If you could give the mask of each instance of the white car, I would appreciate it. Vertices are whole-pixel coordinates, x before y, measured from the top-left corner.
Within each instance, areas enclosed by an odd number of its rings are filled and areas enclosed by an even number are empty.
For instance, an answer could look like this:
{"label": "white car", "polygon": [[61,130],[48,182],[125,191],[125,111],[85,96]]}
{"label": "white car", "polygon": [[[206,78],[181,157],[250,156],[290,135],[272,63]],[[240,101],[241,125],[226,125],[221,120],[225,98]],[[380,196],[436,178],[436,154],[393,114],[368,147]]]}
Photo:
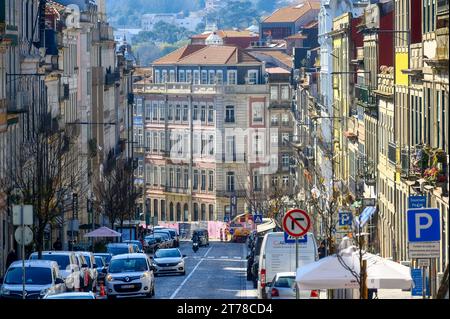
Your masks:
{"label": "white car", "polygon": [[[58,264],[54,261],[44,260],[25,260],[25,299],[38,299],[42,298],[47,294],[54,294],[61,293],[66,291],[64,280],[60,277]],[[4,278],[3,284],[0,291],[2,298],[22,299],[23,295],[22,288],[22,277],[23,273],[22,268],[22,261],[14,261],[9,267]]]}
{"label": "white car", "polygon": [[[284,272],[280,273],[277,273],[267,287],[267,299],[296,299],[296,286],[295,282],[296,274],[295,272]],[[299,299],[319,299],[319,291],[315,290],[299,290]]]}
{"label": "white car", "polygon": [[171,248],[167,249],[158,249],[153,257],[153,265],[155,268],[155,275],[173,273],[177,273],[183,275],[185,275],[186,272],[184,259],[185,255],[182,255],[178,248]]}
{"label": "white car", "polygon": [[112,299],[117,297],[136,296],[140,296],[153,297],[155,293],[155,283],[153,271],[153,267],[150,260],[145,253],[132,253],[130,254],[122,254],[113,256],[108,267],[106,278],[107,299]]}
{"label": "white car", "polygon": [[[79,284],[80,276],[80,267],[78,264],[78,260],[74,252],[64,251],[43,251],[42,254],[41,260],[48,260],[57,262],[59,268],[59,272],[61,276],[61,278],[65,280],[66,288],[69,290],[74,290],[80,287],[80,282]],[[39,253],[35,252],[30,255],[30,260],[38,260],[38,254]]]}

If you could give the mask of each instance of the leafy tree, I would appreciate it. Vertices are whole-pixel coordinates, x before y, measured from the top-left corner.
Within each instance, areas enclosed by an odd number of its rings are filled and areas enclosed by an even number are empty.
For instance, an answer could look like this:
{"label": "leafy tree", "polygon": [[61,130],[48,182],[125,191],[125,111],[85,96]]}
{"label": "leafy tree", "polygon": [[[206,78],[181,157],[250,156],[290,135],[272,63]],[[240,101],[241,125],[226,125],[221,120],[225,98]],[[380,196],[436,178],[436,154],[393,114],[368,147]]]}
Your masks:
{"label": "leafy tree", "polygon": [[258,0],[257,6],[258,10],[264,11],[268,13],[272,13],[275,10],[276,6],[276,0]]}
{"label": "leafy tree", "polygon": [[254,19],[259,15],[251,2],[247,0],[242,1],[236,0],[229,1],[227,6],[217,9],[211,12],[207,16],[207,21],[216,21],[219,27],[220,28],[227,29],[235,27],[242,28],[246,28],[257,20]]}

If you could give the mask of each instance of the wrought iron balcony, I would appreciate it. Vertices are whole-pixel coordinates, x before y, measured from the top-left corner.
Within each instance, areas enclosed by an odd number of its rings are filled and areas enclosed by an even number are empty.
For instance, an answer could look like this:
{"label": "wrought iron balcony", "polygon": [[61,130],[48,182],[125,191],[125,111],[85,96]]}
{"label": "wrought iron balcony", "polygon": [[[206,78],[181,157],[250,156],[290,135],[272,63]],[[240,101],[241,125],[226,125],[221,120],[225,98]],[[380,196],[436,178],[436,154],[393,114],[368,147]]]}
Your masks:
{"label": "wrought iron balcony", "polygon": [[108,86],[113,85],[118,81],[120,80],[120,71],[116,69],[117,70],[111,71],[107,71],[105,75],[105,85]]}

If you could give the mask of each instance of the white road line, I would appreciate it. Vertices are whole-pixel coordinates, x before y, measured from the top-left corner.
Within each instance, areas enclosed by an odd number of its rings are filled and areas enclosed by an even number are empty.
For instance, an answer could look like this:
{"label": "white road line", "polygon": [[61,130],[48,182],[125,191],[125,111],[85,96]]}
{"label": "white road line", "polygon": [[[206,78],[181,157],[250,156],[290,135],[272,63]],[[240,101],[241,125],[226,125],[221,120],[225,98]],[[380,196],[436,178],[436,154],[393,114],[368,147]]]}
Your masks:
{"label": "white road line", "polygon": [[[169,299],[174,299],[177,294],[193,274],[203,260],[203,258],[202,258],[193,269],[180,285],[174,292],[170,297]],[[203,257],[206,257],[207,255],[213,247],[212,245],[208,250]]]}
{"label": "white road line", "polygon": [[241,257],[235,256],[232,258],[237,259],[241,259]]}
{"label": "white road line", "polygon": [[222,256],[219,258],[223,259],[227,259],[229,257],[227,256]]}

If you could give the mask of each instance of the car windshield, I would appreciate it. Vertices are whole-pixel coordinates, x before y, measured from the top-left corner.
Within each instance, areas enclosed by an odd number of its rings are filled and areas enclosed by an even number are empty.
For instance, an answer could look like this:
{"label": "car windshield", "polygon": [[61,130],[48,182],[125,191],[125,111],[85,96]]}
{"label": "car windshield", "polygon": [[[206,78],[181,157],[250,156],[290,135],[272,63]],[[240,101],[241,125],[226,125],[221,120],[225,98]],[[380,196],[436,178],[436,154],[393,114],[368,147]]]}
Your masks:
{"label": "car windshield", "polygon": [[178,257],[181,257],[181,255],[178,249],[161,249],[156,252],[154,257],[157,258]]}
{"label": "car windshield", "polygon": [[134,272],[147,271],[147,264],[145,259],[143,258],[122,258],[118,259],[112,259],[109,268],[109,272],[111,273]]}
{"label": "car windshield", "polygon": [[104,265],[104,260],[103,258],[99,256],[95,256],[95,263],[96,263],[98,267],[103,267]]}
{"label": "car windshield", "polygon": [[[52,283],[52,276],[50,268],[38,267],[26,267],[25,274],[25,285],[47,285]],[[18,284],[22,284],[22,267],[15,267],[9,269],[6,275],[5,280],[5,284],[9,284],[13,285]]]}
{"label": "car windshield", "polygon": [[129,249],[128,246],[108,246],[107,251],[110,253],[114,255],[123,254],[129,253]]}
{"label": "car windshield", "polygon": [[136,245],[141,249],[142,249],[142,245],[141,242],[137,241],[124,241],[124,243],[128,243],[131,244]]}
{"label": "car windshield", "polygon": [[[48,254],[47,254],[43,254],[41,259],[44,260],[48,260],[57,262],[60,270],[64,270],[68,269],[69,263],[70,265],[70,260],[69,255]],[[32,254],[31,257],[32,260],[36,260],[38,259],[38,255],[36,254]]]}
{"label": "car windshield", "polygon": [[294,276],[290,276],[288,277],[279,277],[278,279],[275,283],[275,287],[286,288],[290,288],[294,287],[295,282],[295,278]]}
{"label": "car windshield", "polygon": [[149,244],[152,243],[153,243],[157,240],[153,237],[146,237],[145,239]]}
{"label": "car windshield", "polygon": [[165,238],[169,238],[169,236],[172,237],[166,232],[155,232],[155,235],[159,235],[164,237]]}
{"label": "car windshield", "polygon": [[110,254],[100,254],[95,257],[101,257],[103,258],[105,263],[109,263],[112,257]]}

